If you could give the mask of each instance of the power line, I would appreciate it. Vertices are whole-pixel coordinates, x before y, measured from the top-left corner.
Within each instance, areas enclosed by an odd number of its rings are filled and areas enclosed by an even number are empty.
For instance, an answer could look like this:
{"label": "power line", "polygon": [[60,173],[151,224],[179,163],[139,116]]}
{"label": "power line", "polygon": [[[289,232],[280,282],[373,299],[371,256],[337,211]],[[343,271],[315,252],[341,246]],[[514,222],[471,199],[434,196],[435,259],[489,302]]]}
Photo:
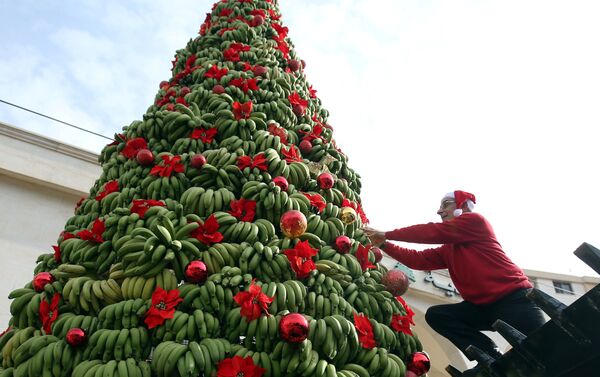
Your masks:
{"label": "power line", "polygon": [[4,100],[0,99],[0,103],[1,102],[6,104],[17,108],[49,119],[77,129],[81,131],[89,133],[112,141],[113,138],[103,135],[69,123],[52,117],[35,111],[15,104],[9,102]]}

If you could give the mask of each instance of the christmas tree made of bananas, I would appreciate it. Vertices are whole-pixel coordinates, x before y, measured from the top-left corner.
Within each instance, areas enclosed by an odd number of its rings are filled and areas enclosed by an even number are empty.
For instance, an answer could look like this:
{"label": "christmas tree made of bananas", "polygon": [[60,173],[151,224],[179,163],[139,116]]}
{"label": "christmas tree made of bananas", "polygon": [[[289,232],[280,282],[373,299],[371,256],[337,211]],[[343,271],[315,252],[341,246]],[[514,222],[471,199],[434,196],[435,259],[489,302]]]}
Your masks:
{"label": "christmas tree made of bananas", "polygon": [[[0,337],[1,376],[227,376],[233,373],[250,376],[405,376],[405,358],[422,348],[416,336],[391,328],[392,317],[407,315],[405,307],[380,284],[386,270],[367,247],[368,240],[360,229],[366,219],[360,205],[360,180],[332,139],[327,113],[303,74],[304,62],[298,59],[281,20],[277,1],[230,0],[217,2],[202,25],[198,36],[176,53],[170,80],[162,82],[155,102],[141,119],[130,124],[101,152],[102,174],[68,220],[53,253],[40,255],[33,280],[10,294],[12,316],[8,330]],[[307,223],[286,223],[284,216],[301,212]],[[308,323],[285,321],[290,313],[301,313]],[[357,315],[368,322],[358,327]]]}

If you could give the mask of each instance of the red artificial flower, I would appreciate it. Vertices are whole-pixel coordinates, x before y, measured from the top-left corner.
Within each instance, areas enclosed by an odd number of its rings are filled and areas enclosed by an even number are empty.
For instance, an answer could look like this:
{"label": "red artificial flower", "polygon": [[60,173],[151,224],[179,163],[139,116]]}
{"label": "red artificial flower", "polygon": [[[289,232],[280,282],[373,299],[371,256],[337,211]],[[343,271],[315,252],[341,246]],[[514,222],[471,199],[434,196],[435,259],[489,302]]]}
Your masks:
{"label": "red artificial flower", "polygon": [[238,0],[238,2],[243,3],[251,3],[254,1],[252,0]]}
{"label": "red artificial flower", "polygon": [[363,272],[370,268],[376,268],[376,266],[371,263],[368,258],[369,254],[368,255],[370,248],[371,250],[371,245],[364,246],[361,244],[359,244],[358,248],[355,254],[355,256],[358,260],[360,264],[363,271]]}
{"label": "red artificial flower", "polygon": [[[183,96],[180,96],[176,98],[176,103],[181,104],[186,107],[189,107],[189,105]],[[170,111],[172,111],[171,109]]]}
{"label": "red artificial flower", "polygon": [[235,27],[228,27],[226,28],[219,29],[217,33],[221,36],[223,36],[226,31],[230,31],[238,29]]}
{"label": "red artificial flower", "polygon": [[317,96],[316,97],[317,90],[313,89],[312,84],[308,89],[309,93],[309,97],[312,98],[316,98]]}
{"label": "red artificial flower", "polygon": [[246,71],[253,70],[254,67],[248,62],[247,61],[242,63],[244,63],[244,66],[242,68],[243,71]]}
{"label": "red artificial flower", "polygon": [[235,62],[240,61],[239,52],[230,48],[229,48],[223,52],[223,59],[229,61]]}
{"label": "red artificial flower", "polygon": [[52,298],[50,303],[45,299],[40,302],[39,309],[39,316],[42,323],[44,332],[47,334],[51,334],[51,328],[52,324],[57,318],[59,314],[58,308],[61,297],[60,293],[55,293]]}
{"label": "red artificial flower", "polygon": [[130,210],[131,213],[137,213],[141,219],[142,218],[143,218],[148,209],[153,206],[159,206],[164,207],[165,203],[161,202],[161,201],[149,199],[150,200],[134,199],[132,203],[132,206]]}
{"label": "red artificial flower", "polygon": [[273,301],[273,297],[270,297],[263,293],[260,286],[254,284],[253,280],[248,291],[241,291],[233,297],[234,301],[242,308],[240,314],[246,318],[248,322],[260,318],[262,314],[268,315],[268,305]]}
{"label": "red artificial flower", "polygon": [[232,111],[236,120],[244,119],[248,119],[250,116],[252,112],[253,105],[252,101],[245,102],[247,103],[234,102],[232,106]]}
{"label": "red artificial flower", "polygon": [[322,196],[319,194],[311,194],[303,192],[302,193],[310,202],[311,206],[317,209],[319,213],[323,211],[326,207],[326,203]]}
{"label": "red artificial flower", "polygon": [[376,345],[372,325],[367,317],[363,314],[358,314],[354,313],[354,322],[356,330],[358,334],[359,340],[363,348],[370,349],[374,348]]}
{"label": "red artificial flower", "polygon": [[115,140],[112,142],[106,145],[107,146],[109,146],[118,145],[120,142],[125,141],[125,135],[121,133],[115,135]]}
{"label": "red artificial flower", "polygon": [[368,224],[369,222],[368,218],[367,218],[365,213],[360,204],[361,203],[355,202],[357,203],[349,201],[347,198],[344,198],[342,203],[342,207],[350,207],[354,209],[360,217],[363,224]]}
{"label": "red artificial flower", "polygon": [[319,250],[312,248],[307,240],[296,243],[295,249],[287,249],[282,251],[287,257],[290,262],[292,268],[296,274],[298,279],[305,279],[316,266],[312,258],[312,257],[316,255]]}
{"label": "red artificial flower", "polygon": [[139,137],[127,141],[125,146],[121,152],[124,156],[130,159],[131,159],[135,158],[137,154],[140,149],[146,149],[147,147],[147,143],[145,139],[141,137]]}
{"label": "red artificial flower", "polygon": [[82,205],[83,201],[87,199],[87,197],[86,196],[82,196],[78,201],[75,206],[75,210],[76,210]]}
{"label": "red artificial flower", "polygon": [[236,356],[224,359],[217,365],[217,377],[261,377],[264,375],[265,369],[259,366],[255,365],[251,356],[244,358],[240,356]]}
{"label": "red artificial flower", "polygon": [[178,289],[174,289],[169,291],[166,291],[159,286],[157,286],[152,295],[152,302],[151,306],[146,313],[144,321],[149,329],[156,327],[163,324],[165,320],[170,319],[174,317],[175,308],[183,299],[179,296],[180,294]]}
{"label": "red artificial flower", "polygon": [[250,51],[250,46],[242,43],[235,42],[231,44],[229,48],[230,48],[238,52],[242,52]]}
{"label": "red artificial flower", "polygon": [[223,239],[223,235],[218,231],[219,225],[213,213],[211,216],[206,219],[203,223],[198,222],[199,226],[200,227],[190,233],[190,237],[194,237],[205,244],[210,245],[221,242]]}
{"label": "red artificial flower", "polygon": [[[161,107],[165,105],[170,103],[171,99],[171,98],[176,97],[176,91],[174,90],[169,90],[164,96],[155,102],[155,103],[157,107]],[[168,110],[171,111],[173,110]]]}
{"label": "red artificial flower", "polygon": [[282,17],[279,15],[277,15],[273,9],[268,9],[269,14],[271,18],[271,19],[275,21],[280,19]]}
{"label": "red artificial flower", "polygon": [[201,128],[195,128],[191,133],[189,137],[193,139],[199,139],[204,143],[211,143],[214,139],[218,132],[217,128],[212,128],[206,129],[203,127]]}
{"label": "red artificial flower", "polygon": [[210,78],[214,78],[217,80],[219,80],[228,73],[228,69],[227,68],[223,68],[219,69],[216,65],[214,65],[205,73],[205,77]]}
{"label": "red artificial flower", "polygon": [[409,319],[410,324],[415,325],[413,318],[415,314],[405,301],[401,296],[397,296],[396,298],[401,304],[405,310],[406,311],[406,315]]}
{"label": "red artificial flower", "polygon": [[397,296],[396,298],[401,304],[405,310],[406,314],[405,315],[399,314],[394,314],[391,321],[391,327],[398,332],[402,332],[408,335],[413,335],[412,331],[410,327],[415,325],[413,318],[415,314],[411,308],[407,305],[405,301],[401,296]]}
{"label": "red artificial flower", "polygon": [[255,78],[249,79],[239,78],[235,78],[230,81],[229,84],[230,85],[240,88],[244,93],[246,93],[250,90],[258,90],[259,88],[257,85],[257,79]]}
{"label": "red artificial flower", "polygon": [[61,261],[61,251],[59,246],[57,245],[53,245],[52,247],[54,251],[54,258],[55,262],[60,263]]}
{"label": "red artificial flower", "polygon": [[277,47],[282,53],[284,58],[287,59],[289,58],[289,54],[290,50],[289,46],[285,40],[281,39],[276,39],[275,37],[272,39],[275,39],[277,43]]}
{"label": "red artificial flower", "polygon": [[290,145],[287,149],[284,147],[281,148],[281,153],[284,157],[285,161],[289,164],[293,163],[294,162],[302,162],[303,160],[297,149],[294,145]]}
{"label": "red artificial flower", "polygon": [[311,131],[306,131],[300,130],[299,132],[305,135],[302,140],[306,140],[310,142],[311,142],[316,139],[320,139],[325,142],[326,142],[326,140],[324,136],[322,136],[323,131],[323,127],[322,124],[318,123],[312,127]]}
{"label": "red artificial flower", "polygon": [[230,16],[233,12],[233,9],[227,8],[225,8],[221,10],[219,14],[219,17],[226,17]]}
{"label": "red artificial flower", "polygon": [[308,100],[306,100],[300,97],[300,95],[296,92],[294,92],[288,96],[288,99],[291,105],[295,107],[299,107],[301,110],[301,114],[304,114],[308,105]]}
{"label": "red artificial flower", "polygon": [[182,157],[178,156],[173,156],[163,155],[161,157],[163,161],[163,165],[156,165],[151,169],[150,174],[162,177],[170,177],[173,172],[181,173],[184,172],[184,165],[180,162]]}
{"label": "red artificial flower", "polygon": [[[311,120],[312,120],[318,125],[322,127],[321,130],[322,133],[322,128],[326,128],[331,130],[333,129],[330,125],[322,123],[317,117],[316,113],[315,115],[312,116]],[[324,140],[326,139],[322,138],[323,141],[326,141]]]}
{"label": "red artificial flower", "polygon": [[238,157],[237,164],[238,167],[241,171],[247,167],[252,168],[250,169],[256,168],[263,171],[267,171],[268,167],[266,158],[264,157],[264,153],[260,153],[256,154],[253,158],[249,156],[242,156]]}
{"label": "red artificial flower", "polygon": [[62,231],[60,235],[61,236],[63,237],[63,241],[67,240],[71,238],[76,238],[76,237],[73,233],[65,231]]}
{"label": "red artificial flower", "polygon": [[85,229],[77,233],[77,237],[83,240],[99,243],[105,242],[102,236],[105,230],[105,225],[103,221],[99,219],[96,219],[93,224],[91,230]]}
{"label": "red artificial flower", "polygon": [[279,126],[275,123],[271,123],[268,127],[268,132],[275,136],[279,136],[280,138],[280,142],[287,146],[288,143],[287,136],[287,132],[284,128]]}
{"label": "red artificial flower", "polygon": [[186,59],[185,67],[184,70],[176,74],[173,79],[173,83],[177,83],[178,81],[192,73],[196,70],[200,69],[202,67],[200,66],[194,66],[194,64],[196,60],[196,56],[197,55],[193,54]]}
{"label": "red artificial flower", "polygon": [[232,200],[230,203],[231,210],[227,212],[239,220],[247,222],[252,222],[254,219],[256,211],[256,201],[242,198],[238,200]]}
{"label": "red artificial flower", "polygon": [[251,11],[250,12],[249,14],[253,16],[257,16],[266,17],[265,11],[261,9],[255,9]]}
{"label": "red artificial flower", "polygon": [[272,23],[271,25],[275,30],[280,38],[282,38],[287,37],[289,30],[288,28],[281,25],[277,23]]}
{"label": "red artificial flower", "polygon": [[[203,36],[206,34],[207,30],[211,28],[211,13],[206,13],[206,16],[204,21],[201,25],[199,32],[199,34]],[[216,4],[217,3],[213,4],[216,5]]]}
{"label": "red artificial flower", "polygon": [[119,190],[119,184],[117,180],[113,180],[106,183],[105,184],[102,191],[96,195],[95,200],[100,201],[105,198],[105,197],[111,193],[116,192]]}

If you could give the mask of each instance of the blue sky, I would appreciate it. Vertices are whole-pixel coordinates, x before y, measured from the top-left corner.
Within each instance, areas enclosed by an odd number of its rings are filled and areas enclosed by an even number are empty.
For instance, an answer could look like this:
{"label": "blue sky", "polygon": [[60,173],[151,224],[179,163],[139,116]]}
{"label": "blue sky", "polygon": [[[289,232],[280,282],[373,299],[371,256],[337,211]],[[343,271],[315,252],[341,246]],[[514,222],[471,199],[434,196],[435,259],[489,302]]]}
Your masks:
{"label": "blue sky", "polygon": [[[600,5],[595,1],[402,1],[332,0],[308,1],[282,0],[279,5],[298,55],[307,62],[306,75],[329,111],[337,142],[349,156],[351,164],[363,177],[363,203],[374,225],[385,229],[438,220],[435,213],[440,198],[447,192],[459,188],[477,194],[478,210],[490,220],[509,257],[525,268],[592,276],[596,275],[571,253],[584,241],[600,247],[600,215],[597,129],[600,122],[600,48],[596,37],[600,34]],[[170,77],[170,61],[176,51],[195,35],[213,1],[0,1],[0,99],[13,102],[109,136],[142,115],[153,100],[159,82]],[[106,141],[7,107],[0,103],[1,121],[97,152]]]}

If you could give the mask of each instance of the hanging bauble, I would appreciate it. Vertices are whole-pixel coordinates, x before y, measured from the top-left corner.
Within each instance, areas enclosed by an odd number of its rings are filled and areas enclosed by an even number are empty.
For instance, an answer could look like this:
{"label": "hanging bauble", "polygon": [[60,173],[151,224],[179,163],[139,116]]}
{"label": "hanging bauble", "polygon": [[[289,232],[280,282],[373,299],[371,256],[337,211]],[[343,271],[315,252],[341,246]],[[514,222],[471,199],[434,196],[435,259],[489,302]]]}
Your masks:
{"label": "hanging bauble", "polygon": [[208,275],[207,266],[203,261],[198,260],[194,260],[187,265],[185,269],[185,276],[187,281],[193,283],[201,283],[205,281]]}
{"label": "hanging bauble", "polygon": [[295,238],[300,236],[306,231],[307,227],[307,220],[305,216],[302,212],[295,210],[289,210],[281,216],[280,224],[280,228],[282,232],[286,237],[291,238]]}
{"label": "hanging bauble", "polygon": [[299,343],[304,341],[308,337],[309,329],[309,324],[306,318],[302,314],[298,313],[289,313],[282,317],[279,324],[279,330],[281,338],[285,341],[292,343]]}
{"label": "hanging bauble", "polygon": [[353,208],[349,207],[342,207],[340,216],[343,223],[347,225],[352,223],[356,221],[357,217],[357,213],[356,212]]}

